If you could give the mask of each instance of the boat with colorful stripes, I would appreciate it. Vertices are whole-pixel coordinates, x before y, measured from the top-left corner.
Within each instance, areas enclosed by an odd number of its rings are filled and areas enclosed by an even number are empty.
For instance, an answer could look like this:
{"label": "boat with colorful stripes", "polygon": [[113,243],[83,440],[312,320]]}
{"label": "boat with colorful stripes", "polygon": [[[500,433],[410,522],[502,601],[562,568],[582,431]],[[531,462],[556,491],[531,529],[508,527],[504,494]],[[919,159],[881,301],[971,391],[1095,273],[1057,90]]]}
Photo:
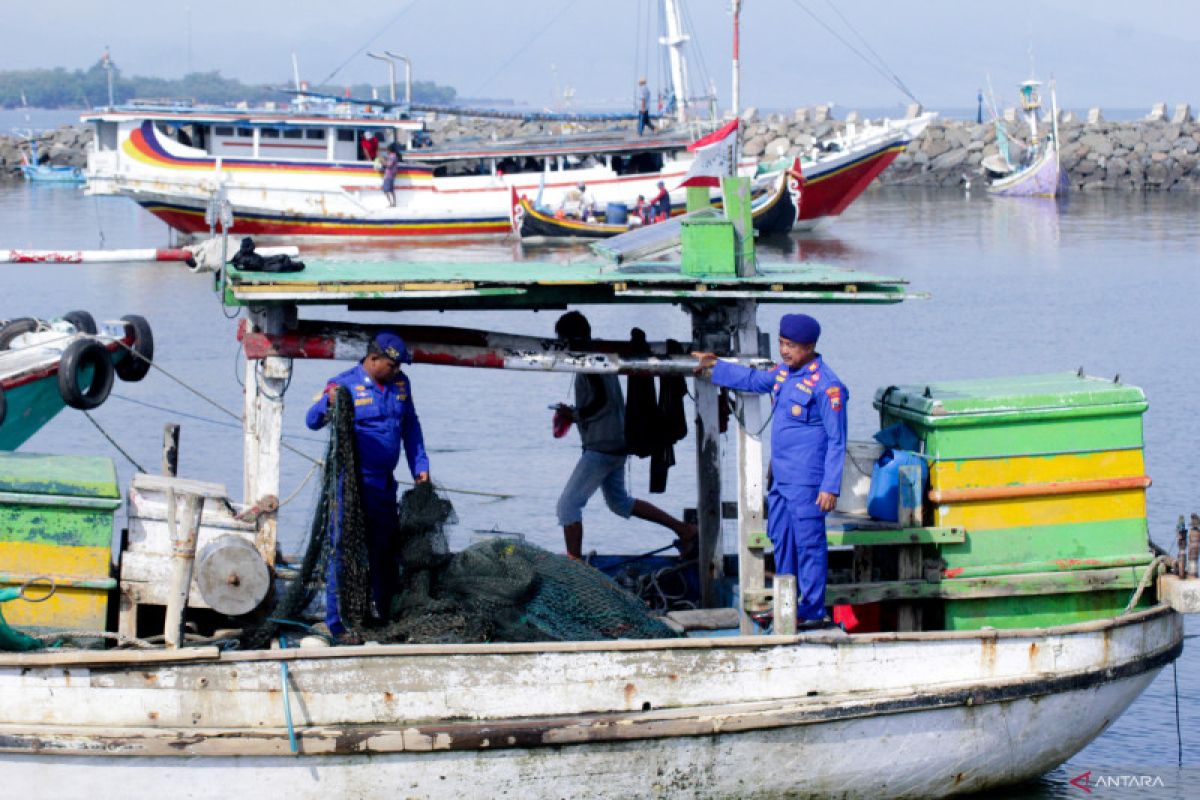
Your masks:
{"label": "boat with colorful stripes", "polygon": [[[554,206],[582,183],[602,207],[612,202],[632,206],[638,195],[653,196],[662,180],[678,205],[684,201],[683,180],[692,160],[686,146],[704,131],[693,125],[640,137],[621,131],[456,144],[452,147],[412,149],[413,140],[423,123],[380,115],[346,117],[249,111],[135,107],[102,111],[83,117],[97,128],[87,170],[89,194],[127,196],[180,232],[196,234],[210,230],[212,199],[222,192],[233,210],[231,232],[275,236],[461,237],[508,234],[511,191],[542,198],[543,203]],[[844,211],[928,123],[931,114],[917,119],[882,123],[831,140],[801,160],[805,192],[796,225],[809,228]],[[396,203],[393,207],[381,189],[382,179],[372,159],[371,141],[400,144],[404,155],[394,183]],[[742,176],[763,172],[753,158],[742,158],[737,169]],[[782,171],[790,162],[768,168],[768,173]]]}

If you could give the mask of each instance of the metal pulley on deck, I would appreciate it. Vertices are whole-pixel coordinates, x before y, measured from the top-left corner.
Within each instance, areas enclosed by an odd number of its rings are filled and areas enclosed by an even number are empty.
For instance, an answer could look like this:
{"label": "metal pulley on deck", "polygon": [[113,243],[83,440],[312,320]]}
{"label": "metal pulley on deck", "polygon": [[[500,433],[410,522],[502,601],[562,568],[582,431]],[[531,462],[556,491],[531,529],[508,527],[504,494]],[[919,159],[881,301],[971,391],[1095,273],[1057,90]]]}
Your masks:
{"label": "metal pulley on deck", "polygon": [[196,583],[204,601],[216,611],[231,616],[246,614],[255,609],[266,597],[270,584],[270,574],[267,566],[251,541],[237,535],[223,535],[202,548],[196,563]]}

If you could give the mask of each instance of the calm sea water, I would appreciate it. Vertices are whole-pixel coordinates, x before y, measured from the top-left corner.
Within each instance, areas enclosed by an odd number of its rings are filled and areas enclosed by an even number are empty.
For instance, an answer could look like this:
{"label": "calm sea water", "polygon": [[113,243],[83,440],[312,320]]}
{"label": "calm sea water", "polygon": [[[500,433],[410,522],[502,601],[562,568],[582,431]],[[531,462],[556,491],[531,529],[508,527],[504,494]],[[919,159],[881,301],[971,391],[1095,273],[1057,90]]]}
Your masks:
{"label": "calm sea water", "polygon": [[[1151,401],[1145,424],[1152,537],[1172,547],[1176,515],[1200,509],[1200,495],[1191,465],[1196,445],[1196,299],[1199,295],[1200,197],[1121,195],[1078,196],[1060,204],[945,193],[890,190],[867,195],[824,232],[761,243],[764,260],[818,261],[904,277],[931,298],[889,307],[828,306],[809,308],[823,323],[822,352],[850,388],[851,437],[868,439],[878,422],[869,401],[876,387],[922,381],[1083,369],[1143,387]],[[453,494],[460,521],[451,533],[454,546],[467,544],[475,530],[519,531],[538,544],[560,548],[553,505],[578,452],[576,438],[552,439],[547,404],[569,400],[571,377],[415,366],[409,369],[437,481],[449,488],[506,495]],[[109,320],[130,312],[145,315],[154,326],[158,363],[213,402],[239,411],[242,367],[232,321],[224,317],[208,279],[170,264],[0,266],[0,317],[52,317],[77,307]],[[1176,771],[1175,685],[1169,668],[1110,730],[1071,762],[1016,796],[1083,797],[1067,780],[1080,773],[1159,776],[1163,785],[1123,790],[1095,788],[1095,796],[1191,796],[1200,761],[1200,658],[1191,646],[1178,664],[1185,770]],[[134,459],[153,470],[158,462],[163,424],[182,422],[181,475],[227,484],[234,499],[241,499],[240,428],[206,400],[155,372],[139,384],[120,384],[94,418]],[[0,249],[162,246],[169,240],[165,226],[127,200],[85,197],[77,188],[0,186]],[[307,257],[561,260],[586,257],[580,249],[532,250],[511,242],[306,248]],[[133,469],[82,415],[68,410],[24,446],[27,451],[111,455],[125,484]],[[636,324],[654,338],[688,338],[689,319],[676,308],[585,308],[598,335],[620,338]],[[322,437],[306,430],[302,417],[312,397],[343,364],[297,361],[284,420],[289,443],[316,458],[323,450]],[[595,501],[586,514],[586,548],[638,553],[670,542],[670,535],[645,523],[620,521]],[[559,311],[408,315],[404,320],[548,335]],[[287,550],[301,547],[314,492],[301,484],[311,464],[285,453],[281,494],[296,496],[284,510],[280,534]],[[633,462],[629,475],[634,492],[675,513],[693,503],[694,451],[685,440],[665,495],[647,496],[648,464]],[[774,330],[783,307],[766,307],[759,316],[764,329]],[[732,467],[733,438],[727,439],[727,467]],[[325,309],[323,317],[344,318],[347,312]]]}

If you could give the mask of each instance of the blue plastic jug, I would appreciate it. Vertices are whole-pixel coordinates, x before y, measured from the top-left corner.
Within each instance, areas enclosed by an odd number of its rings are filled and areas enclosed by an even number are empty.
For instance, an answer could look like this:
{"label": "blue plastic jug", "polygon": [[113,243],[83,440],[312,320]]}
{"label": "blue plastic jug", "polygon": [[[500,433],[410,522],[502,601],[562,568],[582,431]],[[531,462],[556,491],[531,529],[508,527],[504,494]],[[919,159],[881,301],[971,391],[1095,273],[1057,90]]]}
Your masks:
{"label": "blue plastic jug", "polygon": [[923,498],[928,480],[928,467],[924,459],[918,454],[907,450],[887,449],[878,459],[872,474],[871,485],[867,500],[867,511],[871,518],[886,521],[898,522],[899,474],[900,467],[910,465],[919,465],[921,469],[921,489],[920,494]]}

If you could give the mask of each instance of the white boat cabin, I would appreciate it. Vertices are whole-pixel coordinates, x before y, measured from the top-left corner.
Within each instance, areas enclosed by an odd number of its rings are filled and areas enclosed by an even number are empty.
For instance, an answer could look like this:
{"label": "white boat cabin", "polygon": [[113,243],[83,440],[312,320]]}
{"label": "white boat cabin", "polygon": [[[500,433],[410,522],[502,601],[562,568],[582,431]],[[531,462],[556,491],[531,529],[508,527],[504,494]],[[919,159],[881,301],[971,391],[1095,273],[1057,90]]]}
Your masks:
{"label": "white boat cabin", "polygon": [[363,148],[363,140],[370,133],[378,139],[380,151],[395,140],[405,150],[428,142],[423,122],[352,109],[348,106],[323,104],[315,108],[261,109],[213,108],[173,104],[159,105],[136,103],[83,116],[81,120],[95,127],[94,153],[117,152],[121,142],[145,122],[150,121],[159,135],[213,157],[325,162],[368,162],[373,160]]}

